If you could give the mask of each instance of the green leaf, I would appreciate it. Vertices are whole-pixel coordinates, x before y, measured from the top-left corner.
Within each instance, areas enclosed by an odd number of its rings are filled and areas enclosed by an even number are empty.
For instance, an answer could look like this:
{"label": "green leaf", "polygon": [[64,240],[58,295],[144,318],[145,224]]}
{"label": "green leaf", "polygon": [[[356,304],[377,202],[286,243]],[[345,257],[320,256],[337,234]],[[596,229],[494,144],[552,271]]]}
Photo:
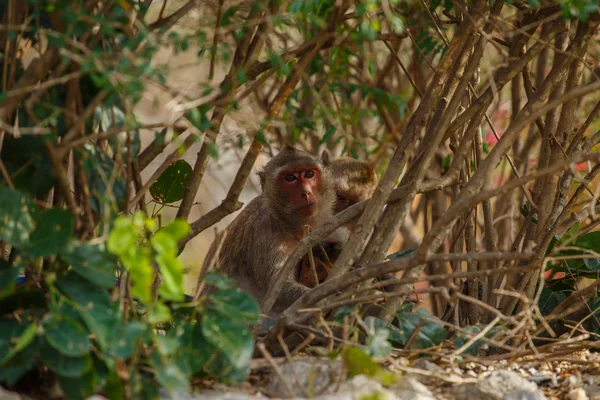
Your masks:
{"label": "green leaf", "polygon": [[88,398],[95,393],[96,385],[96,375],[93,368],[80,377],[76,378],[69,378],[59,375],[58,380],[60,387],[70,400],[83,400]]}
{"label": "green leaf", "polygon": [[405,334],[402,332],[395,326],[382,319],[370,316],[364,319],[364,321],[367,326],[377,331],[384,329],[388,331],[388,335],[386,339],[395,346],[400,348],[404,347],[406,338]]}
{"label": "green leaf", "polygon": [[176,255],[178,250],[177,241],[167,232],[163,230],[158,230],[151,238],[151,243],[153,248],[158,254],[163,255]]}
{"label": "green leaf", "polygon": [[210,298],[214,307],[218,312],[224,316],[229,318],[233,321],[237,321],[238,324],[255,324],[260,322],[260,307],[254,298],[246,292],[236,288],[237,289],[227,289],[214,291]]}
{"label": "green leaf", "polygon": [[29,245],[24,249],[27,254],[33,257],[44,257],[58,254],[66,245],[73,231],[74,223],[72,216],[66,211],[62,209],[53,208],[42,213],[36,220],[36,228],[32,234],[30,240]]}
{"label": "green leaf", "polygon": [[[463,328],[468,332],[461,332],[456,335],[454,339],[454,344],[456,349],[458,349],[465,345],[472,337],[478,334],[483,330],[484,326],[476,325],[474,326],[467,326]],[[472,355],[477,355],[479,350],[482,346],[487,345],[487,342],[483,340],[477,340],[466,349],[464,353]],[[488,339],[500,332],[500,328],[494,327],[483,336]]]}
{"label": "green leaf", "polygon": [[545,287],[542,290],[538,304],[540,311],[543,316],[549,315],[560,303],[566,299],[566,294],[560,291],[555,291],[549,288]]}
{"label": "green leaf", "polygon": [[17,353],[8,361],[1,365],[0,370],[0,381],[9,385],[13,385],[28,371],[34,367],[39,348],[40,338],[38,337],[29,345]]}
{"label": "green leaf", "polygon": [[177,242],[186,237],[190,230],[190,226],[188,222],[182,219],[177,218],[166,225],[156,233],[163,231],[170,235],[173,239]]}
{"label": "green leaf", "polygon": [[104,249],[104,245],[91,245],[87,243],[74,243],[62,252],[61,256],[73,269],[77,274],[98,286],[108,289],[114,287],[117,266],[115,257]]}
{"label": "green leaf", "polygon": [[224,316],[212,307],[208,307],[204,312],[201,323],[202,329],[202,333],[206,340],[228,359],[235,368],[245,368],[249,365],[254,349],[254,342],[249,329],[236,323],[229,318]]}
{"label": "green leaf", "polygon": [[355,309],[356,309],[357,305],[353,304],[351,305],[345,306],[339,309],[336,313],[333,318],[335,322],[342,323],[343,323],[344,317],[350,317],[350,316]]}
{"label": "green leaf", "polygon": [[169,331],[168,335],[175,337],[179,340],[179,346],[176,358],[184,363],[187,368],[187,373],[190,377],[202,370],[205,365],[211,358],[216,351],[205,338],[202,333],[202,328],[201,324],[192,324],[188,322],[183,322]]}
{"label": "green leaf", "polygon": [[203,370],[210,376],[225,384],[234,385],[239,385],[246,381],[248,377],[248,366],[237,366],[232,363],[229,357],[216,351],[212,359],[204,366]]}
{"label": "green leaf", "polygon": [[138,322],[131,322],[125,325],[119,322],[111,325],[112,329],[109,338],[109,354],[123,359],[127,359],[132,357],[140,343],[147,339],[149,332],[148,328],[145,324]]}
{"label": "green leaf", "polygon": [[192,175],[192,166],[184,160],[178,160],[166,169],[155,183],[150,186],[150,193],[156,202],[166,204],[173,203],[182,199],[184,195],[186,186],[188,185]]}
{"label": "green leaf", "polygon": [[107,249],[112,253],[116,255],[122,256],[133,248],[137,245],[138,236],[131,226],[126,226],[124,227],[116,227],[110,231],[109,236],[107,242]]}
{"label": "green leaf", "polygon": [[168,307],[160,302],[157,302],[148,312],[148,321],[153,324],[157,324],[167,322],[171,320],[172,318],[170,310]]}
{"label": "green leaf", "polygon": [[319,143],[319,144],[323,144],[329,142],[330,139],[332,138],[336,131],[336,128],[333,126],[329,126],[326,131]]}
{"label": "green leaf", "polygon": [[204,280],[206,284],[212,285],[220,289],[226,289],[234,287],[236,284],[234,280],[223,274],[218,273],[214,272],[206,273]]}
{"label": "green leaf", "polygon": [[0,365],[5,363],[31,343],[35,337],[36,329],[35,323],[27,325],[20,323],[14,319],[0,319]]}
{"label": "green leaf", "polygon": [[374,335],[370,335],[367,339],[367,343],[368,352],[372,357],[377,358],[383,358],[391,353],[392,347],[388,339],[390,332],[388,329],[376,329]]}
{"label": "green leaf", "polygon": [[[591,250],[597,253],[600,253],[600,231],[595,231],[586,234],[577,239],[573,246],[579,247],[585,249]],[[592,271],[600,271],[600,258],[595,257],[583,259],[584,264]]]}
{"label": "green leaf", "polygon": [[105,350],[108,348],[108,343],[112,340],[111,336],[115,325],[122,323],[118,309],[118,304],[112,304],[109,296],[106,290],[94,285],[75,274],[72,273],[65,276],[59,277],[56,282],[56,286],[68,297],[76,303],[76,308],[89,330],[93,333],[101,348]]}
{"label": "green leaf", "polygon": [[184,372],[176,363],[161,360],[156,353],[151,356],[153,366],[155,369],[156,378],[160,384],[170,392],[176,391],[184,393],[189,393],[190,389],[189,380],[188,376]]}
{"label": "green leaf", "polygon": [[175,257],[177,256],[166,254],[160,254],[155,258],[160,270],[162,280],[159,288],[159,292],[162,298],[174,301],[184,301],[183,272],[183,268],[180,260]]}
{"label": "green leaf", "polygon": [[408,257],[416,251],[416,247],[411,249],[406,249],[390,254],[386,256],[386,259],[394,260]]}
{"label": "green leaf", "polygon": [[382,368],[366,353],[358,347],[349,346],[343,354],[344,362],[350,378],[359,375],[365,375],[369,377],[372,377],[388,385],[397,382],[397,378],[395,374]]}
{"label": "green leaf", "polygon": [[210,121],[206,116],[206,112],[201,112],[199,109],[195,108],[187,112],[186,116],[190,121],[200,132],[204,132],[209,129],[212,125]]}
{"label": "green leaf", "polygon": [[71,318],[55,314],[50,314],[44,319],[43,324],[45,336],[48,343],[57,350],[64,355],[73,357],[82,356],[90,352],[90,341],[88,337],[88,331],[78,322]]}
{"label": "green leaf", "polygon": [[31,236],[35,229],[39,214],[39,210],[31,198],[15,190],[5,187],[0,187],[0,238],[7,243],[18,248],[28,247]]}
{"label": "green leaf", "polygon": [[405,313],[401,312],[397,313],[398,323],[398,328],[402,336],[402,346],[406,346],[418,326],[418,334],[412,338],[409,349],[424,349],[440,345],[447,335],[447,331],[441,323],[430,321],[438,319],[430,315],[426,309],[420,308],[414,313]]}
{"label": "green leaf", "polygon": [[359,375],[374,376],[379,370],[379,366],[369,355],[359,348],[353,346],[349,346],[344,354],[344,362],[350,378]]}
{"label": "green leaf", "polygon": [[49,368],[61,376],[69,378],[76,378],[80,377],[91,369],[91,359],[89,355],[81,357],[69,357],[62,354],[45,342],[40,351],[40,358]]}

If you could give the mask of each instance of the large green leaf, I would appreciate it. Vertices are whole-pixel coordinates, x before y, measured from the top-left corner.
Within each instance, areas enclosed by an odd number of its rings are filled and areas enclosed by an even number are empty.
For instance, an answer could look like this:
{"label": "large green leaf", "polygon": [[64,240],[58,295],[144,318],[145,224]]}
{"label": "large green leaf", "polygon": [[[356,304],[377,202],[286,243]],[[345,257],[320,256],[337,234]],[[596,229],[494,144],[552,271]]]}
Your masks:
{"label": "large green leaf", "polygon": [[[585,234],[581,237],[575,242],[574,246],[579,247],[590,250],[600,254],[600,231],[596,231]],[[583,260],[586,267],[590,270],[594,272],[600,271],[600,257],[591,257]]]}
{"label": "large green leaf", "polygon": [[60,387],[70,400],[83,400],[88,398],[95,393],[96,385],[96,375],[94,369],[92,368],[80,377],[74,378],[68,378],[60,375],[58,380]]}
{"label": "large green leaf", "polygon": [[227,357],[234,367],[238,368],[247,367],[251,359],[254,347],[254,343],[251,333],[247,327],[240,325],[234,320],[222,314],[213,307],[208,307],[202,317],[202,334],[210,344],[216,348],[219,352]]}
{"label": "large green leaf", "polygon": [[412,340],[409,347],[412,349],[421,349],[433,347],[441,344],[447,335],[447,331],[442,323],[434,322],[437,318],[433,317],[426,309],[421,308],[413,313],[407,313],[401,312],[397,313],[398,323],[398,328],[402,336],[402,345],[405,347],[418,326],[418,334]]}
{"label": "large green leaf", "polygon": [[399,348],[403,348],[406,342],[407,335],[403,332],[402,332],[395,326],[382,319],[375,317],[370,316],[365,318],[365,322],[366,326],[377,331],[384,329],[388,331],[388,335],[386,339],[395,346]]}
{"label": "large green leaf", "polygon": [[160,296],[166,300],[179,301],[183,301],[184,297],[183,278],[183,268],[180,261],[173,255],[167,254],[160,254],[155,258],[160,270],[162,280],[159,289]]}
{"label": "large green leaf", "polygon": [[189,378],[181,368],[175,363],[170,360],[161,358],[158,353],[155,353],[151,356],[152,364],[155,370],[156,378],[161,385],[170,392],[176,391],[186,393],[190,391]]}
{"label": "large green leaf", "polygon": [[241,366],[237,366],[232,363],[230,358],[226,355],[216,351],[215,353],[209,362],[204,366],[203,370],[210,376],[226,384],[235,385],[239,385],[246,381],[248,377],[249,370],[247,365]]}
{"label": "large green leaf", "polygon": [[33,257],[44,257],[58,254],[67,243],[72,233],[74,222],[72,216],[66,211],[61,209],[53,208],[42,213],[36,220],[36,228],[32,234],[28,245],[24,252]]}
{"label": "large green leaf", "polygon": [[103,245],[92,245],[85,243],[74,244],[61,253],[61,257],[70,265],[77,274],[98,286],[105,288],[110,288],[114,286],[117,265],[116,264],[116,258],[110,253],[105,250]]}
{"label": "large green leaf", "polygon": [[95,285],[73,273],[57,278],[56,285],[65,295],[76,303],[77,310],[88,328],[93,333],[100,346],[103,350],[107,350],[112,339],[111,335],[117,324],[121,323],[120,313],[118,311],[118,305],[112,303],[107,291]]}
{"label": "large green leaf", "polygon": [[159,178],[150,188],[150,193],[157,202],[166,204],[176,202],[182,199],[184,195],[186,186],[191,178],[192,172],[192,166],[184,160],[178,160],[169,166],[162,174]]}
{"label": "large green leaf", "polygon": [[90,341],[88,337],[88,331],[78,322],[71,318],[53,313],[47,316],[43,322],[44,331],[47,342],[58,351],[64,355],[73,357],[82,356],[90,352]]}
{"label": "large green leaf", "polygon": [[0,238],[9,244],[18,248],[29,246],[31,236],[36,226],[36,221],[39,215],[39,210],[31,198],[15,190],[5,187],[0,187]]}
{"label": "large green leaf", "polygon": [[545,286],[542,290],[538,304],[542,315],[549,315],[560,303],[566,299],[566,294],[560,291],[555,291]]}
{"label": "large green leaf", "polygon": [[134,353],[140,343],[147,339],[149,332],[148,327],[144,324],[137,322],[131,322],[125,325],[121,323],[114,324],[109,344],[110,348],[109,352],[110,354],[123,359],[127,359],[133,356]]}
{"label": "large green leaf", "polygon": [[216,352],[207,340],[203,337],[201,324],[192,324],[188,322],[182,322],[181,325],[175,327],[169,331],[168,336],[176,337],[179,341],[178,353],[176,359],[184,363],[187,375],[191,376],[202,370],[205,365]]}
{"label": "large green leaf", "polygon": [[237,288],[235,289],[216,290],[210,297],[215,309],[224,316],[237,321],[238,324],[254,324],[260,322],[260,309],[258,304],[254,298],[247,293]]}
{"label": "large green leaf", "polygon": [[159,232],[163,232],[168,233],[171,238],[176,242],[177,242],[186,237],[190,230],[190,226],[188,222],[182,219],[177,218],[167,224],[162,228],[155,233],[156,236]]}
{"label": "large green leaf", "polygon": [[91,366],[91,357],[87,355],[80,357],[69,357],[62,354],[47,343],[44,343],[40,350],[40,358],[51,370],[64,377],[71,378],[76,378],[80,377],[90,370]]}
{"label": "large green leaf", "polygon": [[[477,335],[483,330],[484,326],[477,325],[473,326],[467,326],[463,329],[467,332],[461,332],[456,335],[454,339],[454,344],[457,350],[458,349],[465,345],[472,337]],[[464,353],[472,355],[477,355],[478,351],[482,346],[487,344],[487,342],[481,339],[476,341],[467,348]],[[487,332],[484,336],[489,339],[495,335],[500,331],[500,328],[494,327]]]}
{"label": "large green leaf", "polygon": [[18,381],[26,372],[32,369],[35,363],[41,340],[38,336],[26,347],[18,352],[0,367],[0,382],[12,385]]}
{"label": "large green leaf", "polygon": [[0,319],[0,365],[8,361],[13,356],[28,345],[33,340],[33,336],[35,336],[35,324],[28,325],[13,319],[3,318],[5,319]]}

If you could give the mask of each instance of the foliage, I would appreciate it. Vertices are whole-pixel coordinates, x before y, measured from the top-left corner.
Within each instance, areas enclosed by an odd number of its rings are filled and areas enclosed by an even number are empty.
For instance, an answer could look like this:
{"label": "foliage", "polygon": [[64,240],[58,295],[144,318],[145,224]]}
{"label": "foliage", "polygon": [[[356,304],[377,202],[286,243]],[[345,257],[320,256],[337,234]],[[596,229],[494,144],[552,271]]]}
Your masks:
{"label": "foliage", "polygon": [[[184,293],[184,269],[179,256],[192,235],[188,218],[203,177],[226,150],[244,151],[242,166],[223,204],[201,216],[204,230],[235,210],[254,164],[264,148],[275,151],[286,142],[315,153],[322,149],[372,162],[386,188],[405,187],[396,206],[389,204],[372,232],[404,232],[406,248],[386,256],[387,261],[410,257],[415,273],[425,264],[461,272],[463,259],[486,276],[488,289],[516,289],[530,305],[538,293],[540,314],[548,316],[600,272],[600,234],[597,230],[597,133],[597,90],[560,105],[562,111],[529,121],[525,118],[575,89],[589,88],[598,78],[590,66],[598,57],[597,48],[588,44],[597,29],[598,3],[581,0],[480,2],[369,0],[353,3],[324,0],[295,0],[288,2],[193,2],[28,0],[20,2],[1,2],[0,59],[3,69],[0,102],[0,383],[18,388],[41,374],[75,400],[100,391],[110,398],[155,398],[160,388],[186,391],[196,376],[235,384],[245,380],[255,344],[249,326],[259,322],[257,302],[226,277],[208,273],[204,283],[217,287],[210,297],[195,301]],[[424,349],[438,348],[450,335],[441,319],[447,300],[431,292],[432,311],[401,309],[399,298],[385,298],[394,322],[368,316],[360,327],[365,342],[348,346],[343,356],[350,375],[364,373],[390,383],[394,379],[376,363],[397,348],[422,354]],[[596,289],[585,296],[591,316],[581,327],[599,335],[600,300]],[[455,316],[467,333],[480,333],[486,318],[469,314],[461,300]],[[204,68],[189,82],[171,67],[179,55]],[[512,252],[515,259],[475,262],[471,256],[460,258],[462,252]],[[513,315],[512,298],[497,299],[480,291],[479,300]],[[367,232],[374,239],[354,247],[356,261],[387,240]],[[169,117],[137,113],[155,92],[163,96],[149,110],[167,109]],[[354,318],[361,306],[345,306],[329,318],[339,324]],[[534,273],[488,275],[507,267],[539,267]],[[450,328],[456,348],[465,344],[471,335]],[[198,161],[193,166],[180,157],[197,144]],[[436,257],[450,252],[461,261],[430,261],[415,256]],[[465,353],[478,354],[486,341],[476,341]],[[389,243],[370,253],[379,263]],[[526,260],[514,255],[532,250],[535,257]],[[162,211],[174,211],[183,218],[175,220]],[[521,333],[532,324],[509,327]],[[155,139],[143,146],[144,133]],[[495,16],[492,6],[503,5]]]}
{"label": "foliage", "polygon": [[[258,322],[258,304],[247,294],[231,287],[226,279],[211,297],[212,306],[202,307],[184,300],[181,262],[176,258],[177,243],[189,230],[188,224],[177,219],[156,230],[156,220],[137,212],[131,217],[119,216],[115,221],[105,246],[85,243],[55,234],[52,241],[37,239],[45,236],[35,233],[63,225],[46,215],[62,215],[63,210],[53,209],[40,213],[35,205],[28,210],[16,206],[30,200],[26,195],[7,188],[0,188],[10,206],[5,208],[5,219],[9,226],[19,226],[19,236],[13,232],[3,233],[2,240],[23,249],[23,258],[33,260],[42,254],[56,258],[44,275],[42,290],[31,287],[25,300],[27,309],[18,320],[11,316],[15,309],[9,306],[18,294],[9,294],[5,289],[12,283],[7,279],[3,280],[3,316],[0,322],[0,381],[11,386],[28,372],[45,365],[58,375],[61,388],[73,398],[82,398],[100,389],[110,398],[121,398],[121,387],[129,387],[128,397],[151,398],[144,385],[134,385],[134,380],[148,383],[155,380],[169,390],[189,390],[189,378],[197,374],[217,378],[226,382],[239,383],[245,379],[254,344],[248,325]],[[122,367],[128,371],[132,384],[127,386],[118,372]],[[33,299],[43,291],[49,294],[48,302],[32,303]],[[2,272],[19,269],[19,265],[2,261]],[[132,297],[115,298],[111,293],[125,289]],[[114,285],[117,274],[121,276],[118,289]],[[131,302],[131,307],[123,310],[123,301]],[[148,365],[152,366],[152,373],[143,372]],[[160,280],[156,288],[152,283]],[[18,221],[30,221],[20,225]],[[34,232],[28,238],[26,232]]]}

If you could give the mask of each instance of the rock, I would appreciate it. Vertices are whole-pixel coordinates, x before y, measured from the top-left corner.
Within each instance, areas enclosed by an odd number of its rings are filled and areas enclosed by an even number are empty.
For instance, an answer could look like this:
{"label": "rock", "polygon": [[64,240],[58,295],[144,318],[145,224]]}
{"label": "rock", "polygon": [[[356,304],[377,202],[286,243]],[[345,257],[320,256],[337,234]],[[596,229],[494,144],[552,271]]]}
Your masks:
{"label": "rock", "polygon": [[545,400],[546,398],[542,392],[538,390],[537,385],[518,374],[511,371],[501,370],[487,374],[479,378],[477,383],[457,386],[454,391],[457,400],[471,400],[475,399],[482,400]]}
{"label": "rock", "polygon": [[287,383],[291,387],[294,396],[304,396],[306,392],[310,396],[318,395],[323,392],[329,387],[338,382],[345,374],[341,358],[334,361],[326,360],[302,360],[296,361],[291,364],[287,363],[280,366],[282,373],[286,380],[282,380],[278,374],[274,371],[271,372],[269,385],[267,391],[270,396],[275,397],[290,397],[290,393],[286,386]]}
{"label": "rock", "polygon": [[567,395],[567,399],[570,400],[588,400],[589,398],[586,393],[582,388],[578,388],[571,390]]}
{"label": "rock", "polygon": [[436,399],[433,393],[424,385],[417,380],[412,378],[404,378],[399,385],[391,389],[400,399],[405,400],[432,400]]}
{"label": "rock", "polygon": [[191,394],[187,394],[176,392],[170,395],[167,393],[161,393],[160,399],[163,400],[254,400],[267,397],[260,395],[250,395],[245,393],[211,390],[205,389]]}
{"label": "rock", "polygon": [[428,360],[424,358],[420,358],[415,362],[414,367],[420,369],[434,373],[444,373],[444,370],[439,366]]}
{"label": "rock", "polygon": [[600,386],[596,384],[592,385],[584,386],[584,390],[586,394],[590,400],[600,400]]}
{"label": "rock", "polygon": [[0,388],[0,400],[22,400],[21,396],[17,393],[9,391],[1,387]]}

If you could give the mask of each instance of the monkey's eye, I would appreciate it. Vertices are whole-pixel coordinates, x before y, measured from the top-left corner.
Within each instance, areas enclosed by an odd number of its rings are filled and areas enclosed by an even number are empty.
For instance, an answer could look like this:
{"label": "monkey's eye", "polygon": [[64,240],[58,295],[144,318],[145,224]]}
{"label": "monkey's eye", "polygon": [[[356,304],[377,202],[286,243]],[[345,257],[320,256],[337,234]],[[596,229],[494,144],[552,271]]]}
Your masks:
{"label": "monkey's eye", "polygon": [[296,176],[292,174],[289,174],[284,177],[284,179],[288,182],[292,182],[296,180]]}
{"label": "monkey's eye", "polygon": [[339,194],[336,194],[338,202],[339,201],[346,201],[346,198],[342,195],[338,193]]}
{"label": "monkey's eye", "polygon": [[308,170],[310,171],[306,171],[304,175],[305,178],[310,179],[314,177],[315,173],[313,170]]}

